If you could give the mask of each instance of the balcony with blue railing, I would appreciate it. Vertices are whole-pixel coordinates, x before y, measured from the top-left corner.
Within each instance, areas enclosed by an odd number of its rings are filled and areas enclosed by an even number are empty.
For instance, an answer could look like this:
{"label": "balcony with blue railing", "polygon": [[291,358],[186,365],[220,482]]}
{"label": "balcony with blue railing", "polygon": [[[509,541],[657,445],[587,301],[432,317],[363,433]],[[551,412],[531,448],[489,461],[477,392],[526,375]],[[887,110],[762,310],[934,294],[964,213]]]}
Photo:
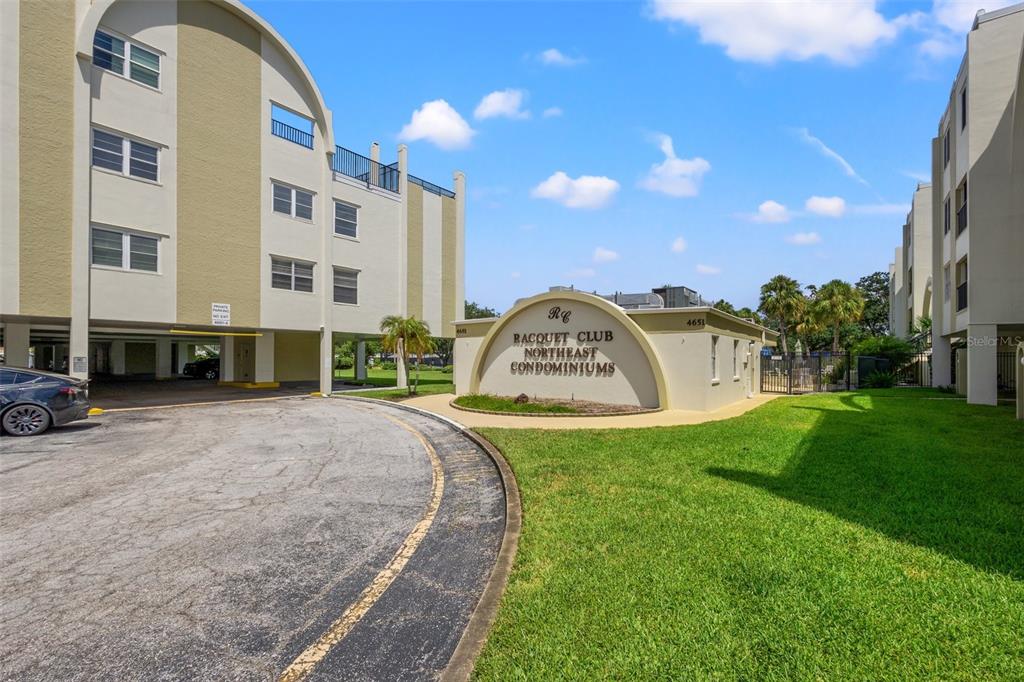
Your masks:
{"label": "balcony with blue railing", "polygon": [[335,151],[332,163],[332,171],[366,184],[368,188],[374,188],[397,194],[400,192],[400,172],[396,164],[386,165],[338,145]]}

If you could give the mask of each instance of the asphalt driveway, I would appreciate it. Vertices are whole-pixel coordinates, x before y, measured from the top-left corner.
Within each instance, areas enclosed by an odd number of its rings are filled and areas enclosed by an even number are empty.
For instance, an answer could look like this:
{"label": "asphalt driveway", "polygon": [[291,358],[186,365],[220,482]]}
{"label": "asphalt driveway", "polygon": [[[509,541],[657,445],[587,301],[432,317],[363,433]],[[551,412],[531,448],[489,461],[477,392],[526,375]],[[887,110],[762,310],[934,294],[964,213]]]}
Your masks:
{"label": "asphalt driveway", "polygon": [[[491,460],[472,443],[440,422],[389,407],[336,399],[292,398],[278,400],[107,414],[30,439],[0,438],[0,673],[6,679],[169,679],[273,680],[311,649],[318,653],[308,679],[431,679],[444,670],[493,566],[504,528],[504,499],[499,476]],[[404,551],[408,558],[385,590],[368,590]],[[358,604],[362,616],[338,638],[325,637]],[[411,554],[409,541],[421,533]]]}

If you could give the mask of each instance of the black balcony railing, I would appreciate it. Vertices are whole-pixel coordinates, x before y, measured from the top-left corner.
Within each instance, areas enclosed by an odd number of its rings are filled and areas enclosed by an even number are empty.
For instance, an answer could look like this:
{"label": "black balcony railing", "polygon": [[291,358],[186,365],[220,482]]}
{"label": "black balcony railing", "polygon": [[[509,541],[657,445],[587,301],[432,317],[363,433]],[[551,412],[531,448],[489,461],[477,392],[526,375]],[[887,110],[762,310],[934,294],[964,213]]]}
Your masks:
{"label": "black balcony railing", "polygon": [[444,197],[455,198],[456,194],[452,191],[414,176],[410,175],[409,178],[409,182],[421,186],[423,190]]}
{"label": "black balcony railing", "polygon": [[314,139],[312,134],[301,130],[273,118],[272,123],[271,131],[273,135],[284,139],[312,150],[314,146]]}
{"label": "black balcony railing", "polygon": [[968,304],[968,286],[966,282],[957,286],[957,311],[965,309]]}
{"label": "black balcony railing", "polygon": [[337,146],[332,164],[332,170],[346,176],[366,183],[368,187],[374,187],[398,194],[400,190],[400,172],[395,164],[385,165],[345,148]]}
{"label": "black balcony railing", "polygon": [[966,203],[957,209],[957,235],[961,234],[967,227],[967,205]]}

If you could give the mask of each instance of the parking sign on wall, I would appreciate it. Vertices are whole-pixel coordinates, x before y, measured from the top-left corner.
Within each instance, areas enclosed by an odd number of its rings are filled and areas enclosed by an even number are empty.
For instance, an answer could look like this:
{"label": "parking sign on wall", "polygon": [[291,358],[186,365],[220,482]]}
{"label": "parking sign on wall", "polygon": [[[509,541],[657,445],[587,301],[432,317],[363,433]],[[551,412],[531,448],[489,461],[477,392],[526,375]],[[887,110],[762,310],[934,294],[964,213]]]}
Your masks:
{"label": "parking sign on wall", "polygon": [[211,303],[211,310],[212,324],[216,326],[230,326],[231,322],[231,309],[230,304],[224,303]]}

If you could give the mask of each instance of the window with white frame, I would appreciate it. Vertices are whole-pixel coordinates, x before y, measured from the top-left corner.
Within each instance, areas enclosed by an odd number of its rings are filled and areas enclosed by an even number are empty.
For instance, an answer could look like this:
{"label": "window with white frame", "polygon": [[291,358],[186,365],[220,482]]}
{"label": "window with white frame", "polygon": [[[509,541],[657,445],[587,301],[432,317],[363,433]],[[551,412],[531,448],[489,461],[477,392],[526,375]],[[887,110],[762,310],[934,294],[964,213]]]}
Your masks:
{"label": "window with white frame", "polygon": [[92,149],[92,165],[129,176],[157,182],[159,178],[159,147],[110,132],[95,128],[91,131],[93,136]]}
{"label": "window with white frame", "polygon": [[334,228],[335,234],[353,238],[357,238],[358,209],[356,206],[335,200],[335,217]]}
{"label": "window with white frame", "polygon": [[272,257],[271,284],[272,288],[304,292],[313,292],[313,276],[314,264],[312,263],[277,257]]}
{"label": "window with white frame", "polygon": [[712,379],[714,380],[718,378],[717,360],[717,349],[719,337],[714,334],[711,338],[711,363]]}
{"label": "window with white frame", "polygon": [[313,193],[293,187],[282,183],[272,182],[273,209],[275,212],[306,220],[313,220]]}
{"label": "window with white frame", "polygon": [[333,297],[335,303],[353,304],[354,305],[358,303],[358,271],[339,267],[334,267]]}
{"label": "window with white frame", "polygon": [[91,231],[91,265],[146,272],[158,272],[159,260],[159,237],[145,235],[106,227],[92,226]]}
{"label": "window with white frame", "polygon": [[101,68],[154,88],[159,88],[160,78],[160,55],[135,43],[116,36],[104,30],[97,30],[94,40],[93,64]]}

